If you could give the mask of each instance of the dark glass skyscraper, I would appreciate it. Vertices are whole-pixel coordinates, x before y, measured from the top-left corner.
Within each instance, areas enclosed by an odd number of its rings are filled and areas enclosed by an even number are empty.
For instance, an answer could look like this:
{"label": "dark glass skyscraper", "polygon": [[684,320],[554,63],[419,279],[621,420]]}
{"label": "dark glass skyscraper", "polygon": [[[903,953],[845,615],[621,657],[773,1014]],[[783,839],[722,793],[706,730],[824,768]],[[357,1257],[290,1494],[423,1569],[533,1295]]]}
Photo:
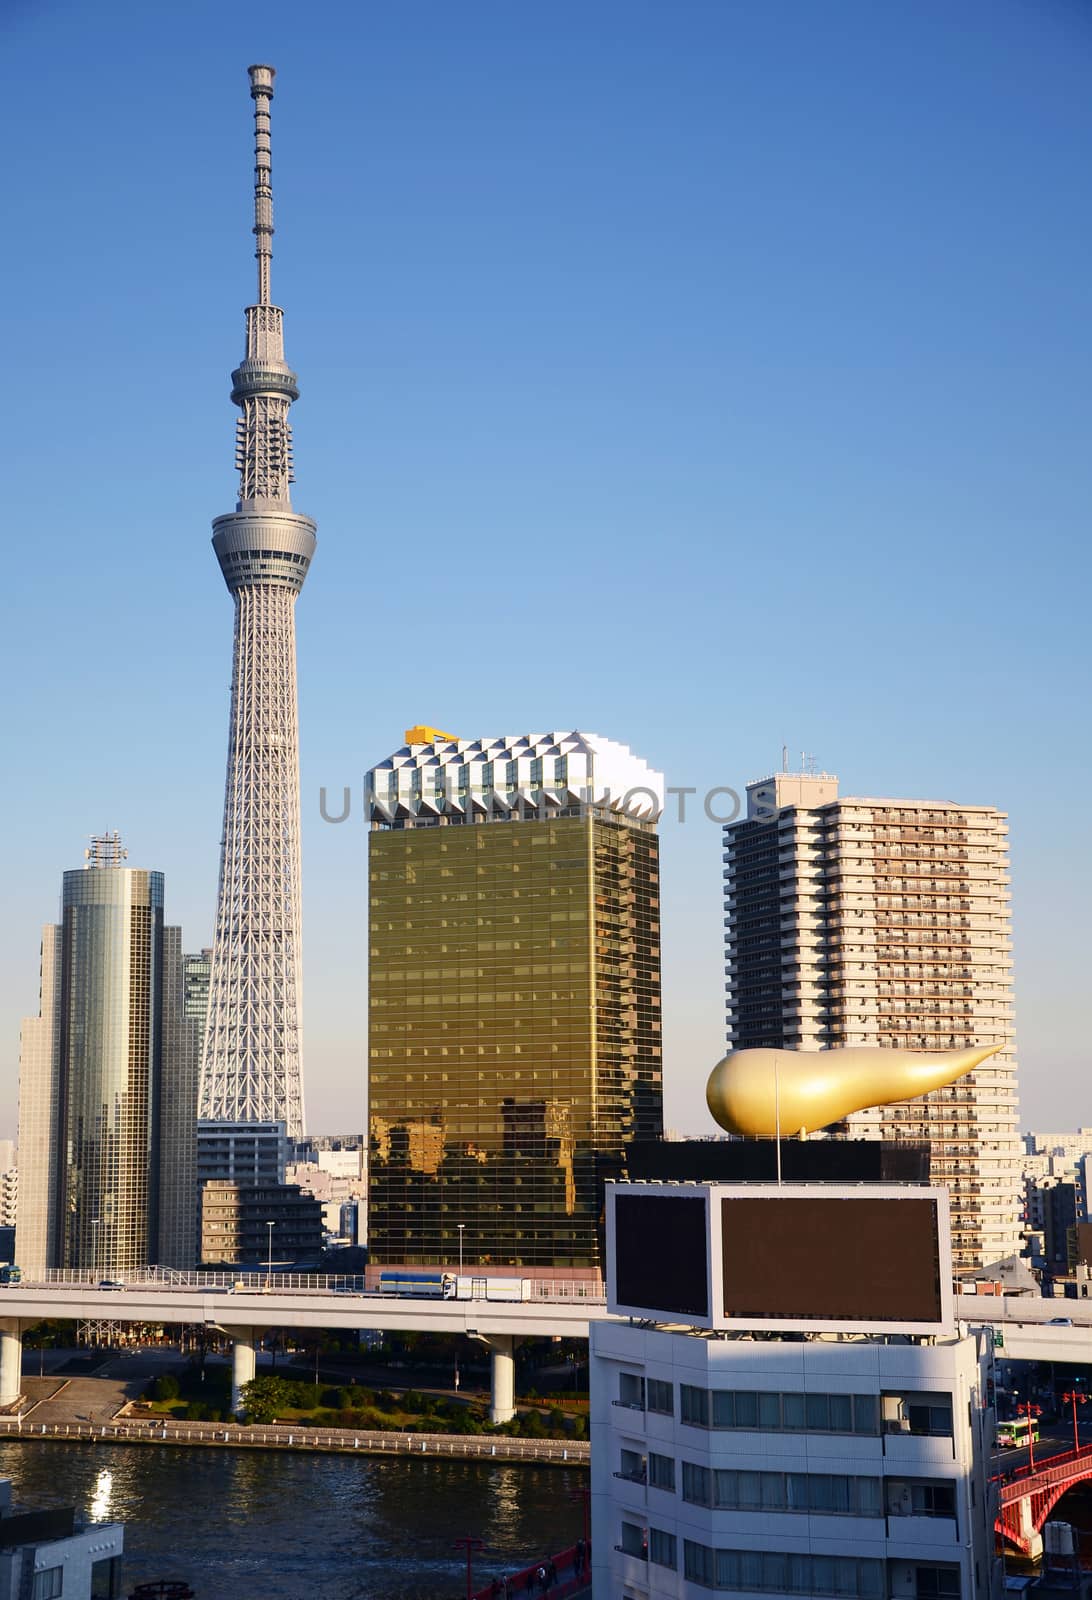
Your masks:
{"label": "dark glass skyscraper", "polygon": [[591,735],[555,734],[470,743],[415,729],[406,748],[370,774],[369,1244],[373,1262],[500,1268],[595,1270],[600,1264],[598,1230],[604,1178],[619,1173],[625,1141],[662,1130],[658,842],[654,820],[663,781],[623,747]]}

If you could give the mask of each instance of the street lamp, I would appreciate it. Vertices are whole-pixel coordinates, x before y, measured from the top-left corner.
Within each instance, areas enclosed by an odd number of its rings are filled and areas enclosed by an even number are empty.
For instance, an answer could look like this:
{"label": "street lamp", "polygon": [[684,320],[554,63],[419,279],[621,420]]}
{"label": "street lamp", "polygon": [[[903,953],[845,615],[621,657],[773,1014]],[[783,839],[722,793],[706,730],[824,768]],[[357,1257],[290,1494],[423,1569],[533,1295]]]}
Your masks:
{"label": "street lamp", "polygon": [[1035,1468],[1033,1443],[1033,1428],[1032,1419],[1041,1416],[1042,1408],[1029,1400],[1017,1405],[1016,1410],[1018,1415],[1026,1416],[1028,1426],[1029,1471],[1034,1472]]}
{"label": "street lamp", "polygon": [[454,1549],[464,1548],[466,1552],[466,1594],[467,1600],[473,1600],[472,1557],[474,1553],[484,1552],[486,1548],[484,1541],[478,1537],[468,1535],[454,1540]]}
{"label": "street lamp", "polygon": [[272,1220],[267,1220],[266,1225],[268,1231],[267,1278],[267,1289],[271,1287],[271,1282],[273,1258],[272,1242],[273,1240],[273,1230],[276,1223]]}
{"label": "street lamp", "polygon": [[464,1242],[465,1224],[460,1222],[457,1225],[459,1249],[459,1273],[461,1276],[463,1272],[464,1256]]}
{"label": "street lamp", "polygon": [[1070,1402],[1072,1406],[1074,1445],[1074,1452],[1078,1454],[1080,1449],[1077,1416],[1077,1404],[1083,1405],[1088,1403],[1088,1396],[1078,1391],[1074,1390],[1065,1392],[1062,1397],[1063,1402]]}

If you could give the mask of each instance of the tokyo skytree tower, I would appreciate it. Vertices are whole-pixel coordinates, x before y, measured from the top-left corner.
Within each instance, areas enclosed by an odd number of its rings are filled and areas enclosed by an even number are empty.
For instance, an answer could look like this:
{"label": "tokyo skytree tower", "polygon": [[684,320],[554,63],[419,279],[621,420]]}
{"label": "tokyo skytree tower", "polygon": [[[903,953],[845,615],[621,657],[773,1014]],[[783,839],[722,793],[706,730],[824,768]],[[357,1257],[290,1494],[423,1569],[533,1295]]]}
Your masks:
{"label": "tokyo skytree tower", "polygon": [[316,524],[292,510],[289,487],[293,477],[289,406],[298,396],[296,377],[283,358],[283,312],[270,302],[272,211],[270,120],[274,68],[258,64],[249,68],[255,123],[255,225],[258,282],[257,303],[246,309],[246,354],[232,376],[232,399],[242,414],[236,425],[236,465],[240,474],[237,510],[214,520],[213,546],[235,605],[233,676],[218,897],[200,1092],[200,1117],[231,1121],[284,1120],[291,1138],[303,1134],[301,987],[302,930],[298,724],[294,608],[316,546]]}

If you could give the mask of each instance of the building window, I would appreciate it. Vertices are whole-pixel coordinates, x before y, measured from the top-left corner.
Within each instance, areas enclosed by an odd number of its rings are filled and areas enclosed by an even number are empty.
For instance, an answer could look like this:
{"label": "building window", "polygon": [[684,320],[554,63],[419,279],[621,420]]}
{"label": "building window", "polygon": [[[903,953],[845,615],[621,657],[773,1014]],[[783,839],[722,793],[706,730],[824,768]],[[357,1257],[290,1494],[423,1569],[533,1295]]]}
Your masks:
{"label": "building window", "polygon": [[955,1517],[955,1494],[954,1485],[949,1483],[921,1483],[911,1485],[911,1501],[913,1514],[949,1517]]}
{"label": "building window", "polygon": [[713,1474],[713,1504],[719,1509],[779,1511],[798,1513],[837,1514],[864,1516],[882,1516],[881,1479],[851,1475],[794,1473],[718,1469]]}
{"label": "building window", "polygon": [[682,1464],[682,1494],[684,1501],[698,1505],[707,1506],[711,1504],[711,1474],[709,1468],[685,1461]]}
{"label": "building window", "polygon": [[619,1548],[623,1553],[647,1560],[647,1535],[643,1527],[624,1521],[621,1524],[621,1542]]}
{"label": "building window", "polygon": [[930,1567],[918,1566],[915,1570],[915,1600],[959,1600],[961,1591],[959,1570],[955,1567]]}
{"label": "building window", "polygon": [[621,1373],[619,1377],[619,1404],[636,1409],[644,1410],[645,1402],[644,1380],[639,1376],[627,1373]]}
{"label": "building window", "polygon": [[654,1453],[650,1453],[648,1457],[648,1481],[650,1486],[673,1492],[675,1491],[675,1462],[673,1458]]}
{"label": "building window", "polygon": [[647,1411],[670,1416],[674,1415],[673,1392],[673,1385],[669,1382],[649,1378],[646,1385],[647,1395]]}
{"label": "building window", "polygon": [[888,1478],[886,1482],[886,1508],[888,1516],[930,1516],[954,1518],[956,1514],[955,1486],[952,1482],[941,1480],[903,1481]]}
{"label": "building window", "polygon": [[687,1581],[696,1583],[712,1589],[714,1580],[714,1555],[711,1549],[693,1541],[684,1539],[684,1577]]}
{"label": "building window", "polygon": [[56,1566],[38,1571],[34,1574],[33,1591],[33,1600],[55,1600],[63,1594],[63,1566]]}
{"label": "building window", "polygon": [[680,1384],[680,1416],[683,1423],[703,1427],[709,1427],[709,1392],[690,1385]]}
{"label": "building window", "polygon": [[[776,1594],[795,1593],[835,1597],[839,1600],[880,1600],[885,1591],[884,1562],[877,1559],[725,1549],[714,1550],[684,1539],[684,1575],[687,1580],[712,1589],[724,1591],[766,1592]],[[945,1600],[951,1591],[934,1591],[928,1596],[944,1594]],[[917,1568],[918,1574],[941,1570]],[[924,1600],[925,1590],[916,1591]]]}
{"label": "building window", "polygon": [[649,1528],[649,1558],[651,1562],[675,1570],[677,1563],[677,1545],[675,1536],[659,1529]]}
{"label": "building window", "polygon": [[[786,1392],[712,1391],[712,1425],[714,1429],[752,1429],[764,1431],[792,1431],[875,1435],[879,1433],[879,1409],[876,1395],[865,1395]],[[694,1420],[698,1425],[709,1426],[706,1419],[698,1420],[701,1404],[686,1397],[700,1395],[705,1399],[707,1419],[709,1397],[704,1392],[681,1385],[683,1421]],[[686,1416],[688,1404],[694,1412],[694,1418]]]}
{"label": "building window", "polygon": [[617,1476],[627,1481],[643,1484],[646,1482],[646,1471],[645,1458],[638,1453],[623,1448],[620,1452],[620,1466]]}
{"label": "building window", "polygon": [[907,1433],[917,1436],[951,1436],[953,1431],[951,1395],[941,1392],[921,1392],[901,1394],[884,1394],[883,1401],[885,1428],[888,1433]]}

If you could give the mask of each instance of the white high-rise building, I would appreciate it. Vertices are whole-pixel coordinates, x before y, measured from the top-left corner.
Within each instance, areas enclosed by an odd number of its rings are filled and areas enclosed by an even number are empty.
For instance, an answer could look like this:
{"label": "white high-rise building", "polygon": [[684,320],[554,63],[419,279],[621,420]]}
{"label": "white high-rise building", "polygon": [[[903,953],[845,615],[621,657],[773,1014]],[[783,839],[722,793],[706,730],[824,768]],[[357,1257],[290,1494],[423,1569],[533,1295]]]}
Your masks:
{"label": "white high-rise building", "polygon": [[807,1049],[860,1045],[935,1051],[1002,1043],[1002,1051],[957,1083],[910,1102],[857,1114],[845,1126],[850,1136],[928,1143],[933,1177],[946,1183],[952,1196],[953,1260],[956,1271],[978,1268],[1017,1250],[1022,1206],[1013,1031],[1011,925],[1006,816],[995,808],[942,801],[839,797],[836,777],[780,773],[748,786],[747,819],[726,826],[724,859],[729,1044],[735,1049],[759,1046]]}
{"label": "white high-rise building", "polygon": [[590,1328],[590,1410],[594,1594],[625,1600],[697,1600],[711,1592],[808,1596],[816,1600],[999,1600],[1004,1574],[995,1553],[998,1496],[992,1470],[996,1437],[992,1332],[955,1322],[947,1246],[947,1196],[926,1185],[854,1184],[617,1184],[606,1188],[608,1309],[630,1321],[593,1321]]}
{"label": "white high-rise building", "polygon": [[246,308],[246,354],[233,375],[232,398],[242,413],[237,425],[236,460],[240,478],[236,511],[215,519],[213,545],[235,607],[232,695],[218,898],[202,1063],[201,1117],[218,1122],[285,1122],[290,1138],[303,1133],[301,864],[297,686],[294,612],[316,545],[315,523],[291,508],[292,448],[288,409],[299,393],[295,375],[284,360],[282,311],[270,302],[272,211],[270,116],[274,70],[266,65],[249,68],[255,112],[255,227],[258,268],[257,304]]}
{"label": "white high-rise building", "polygon": [[925,1596],[988,1600],[998,1594],[990,1481],[993,1422],[985,1407],[991,1354],[986,1331],[925,1344],[876,1337],[780,1339],[714,1338],[696,1330],[599,1322],[591,1325],[591,1417],[595,1592],[635,1600],[697,1600],[711,1590],[886,1600]]}

